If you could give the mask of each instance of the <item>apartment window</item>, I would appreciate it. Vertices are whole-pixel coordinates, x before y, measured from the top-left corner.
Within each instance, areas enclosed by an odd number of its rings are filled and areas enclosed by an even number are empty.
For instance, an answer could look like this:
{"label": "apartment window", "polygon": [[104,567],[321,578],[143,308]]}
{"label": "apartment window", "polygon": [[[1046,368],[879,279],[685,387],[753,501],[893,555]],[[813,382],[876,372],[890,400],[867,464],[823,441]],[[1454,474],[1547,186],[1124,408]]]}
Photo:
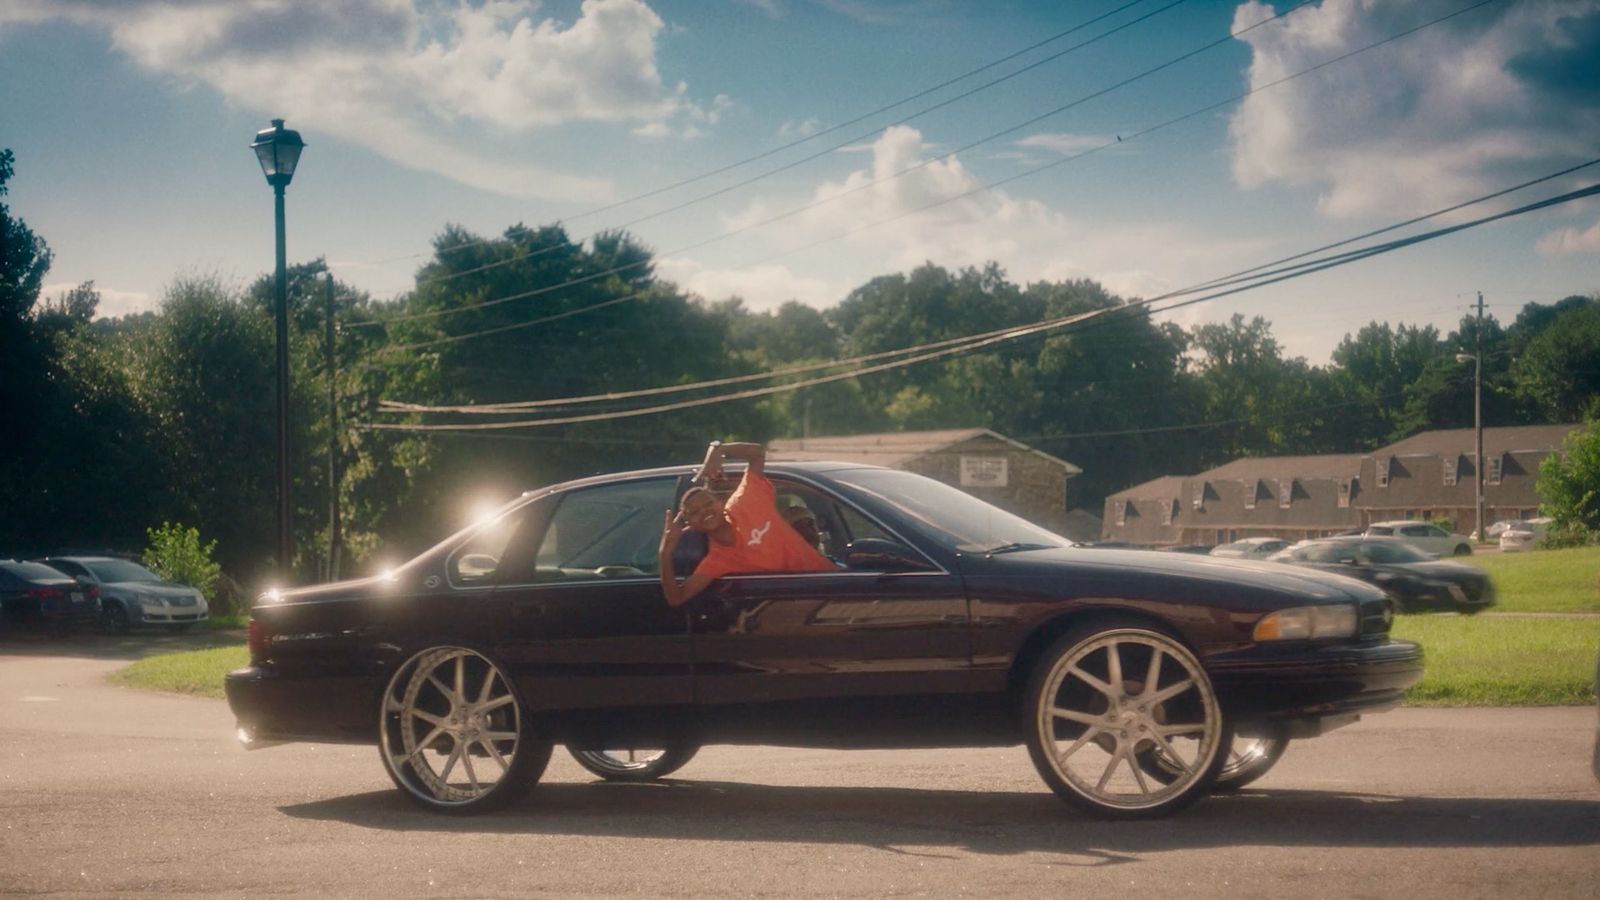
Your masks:
{"label": "apartment window", "polygon": [[1341,479],[1338,483],[1338,491],[1337,506],[1342,509],[1350,507],[1352,490],[1352,482],[1347,479]]}
{"label": "apartment window", "polygon": [[1449,457],[1442,460],[1442,468],[1443,484],[1446,486],[1456,486],[1458,479],[1458,469],[1459,457]]}
{"label": "apartment window", "polygon": [[1195,510],[1204,510],[1205,493],[1206,487],[1204,481],[1195,485],[1193,491],[1192,505]]}
{"label": "apartment window", "polygon": [[1163,519],[1163,525],[1170,525],[1174,523],[1179,514],[1180,501],[1177,499],[1172,499],[1169,503],[1165,504]]}
{"label": "apartment window", "polygon": [[1260,481],[1251,481],[1245,495],[1244,502],[1244,508],[1248,510],[1255,510],[1257,498],[1260,492],[1261,485]]}
{"label": "apartment window", "polygon": [[1377,487],[1385,488],[1389,485],[1391,458],[1384,458],[1377,461],[1376,468]]}
{"label": "apartment window", "polygon": [[1487,483],[1496,485],[1500,484],[1502,479],[1502,464],[1503,460],[1500,454],[1487,458],[1488,465],[1487,470]]}
{"label": "apartment window", "polygon": [[1293,479],[1283,479],[1279,481],[1278,490],[1278,500],[1280,508],[1287,509],[1291,507],[1292,502],[1294,482]]}

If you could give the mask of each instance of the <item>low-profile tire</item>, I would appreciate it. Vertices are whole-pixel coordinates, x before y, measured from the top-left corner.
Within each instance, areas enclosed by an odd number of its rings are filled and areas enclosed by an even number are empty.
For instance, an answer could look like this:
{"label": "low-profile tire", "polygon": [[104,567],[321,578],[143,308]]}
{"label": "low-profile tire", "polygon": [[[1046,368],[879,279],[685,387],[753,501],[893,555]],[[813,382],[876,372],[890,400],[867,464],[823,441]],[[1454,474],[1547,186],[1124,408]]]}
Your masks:
{"label": "low-profile tire", "polygon": [[1470,545],[1464,543],[1456,546],[1453,551],[1453,556],[1467,556],[1472,554],[1472,549]]}
{"label": "low-profile tire", "polygon": [[551,754],[551,744],[534,734],[525,701],[503,670],[485,655],[468,647],[438,645],[415,654],[392,675],[381,700],[379,749],[386,771],[405,796],[427,809],[450,813],[473,813],[498,808],[524,794],[542,775]]}
{"label": "low-profile tire", "polygon": [[130,624],[126,609],[119,603],[114,602],[103,606],[101,612],[101,628],[106,634],[115,635],[126,634],[129,630]]}
{"label": "low-profile tire", "polygon": [[623,782],[643,782],[655,780],[676,772],[693,759],[701,747],[694,744],[680,744],[661,748],[642,749],[638,748],[593,750],[569,748],[569,753],[584,769],[605,780]]}
{"label": "low-profile tire", "polygon": [[[1232,734],[1212,685],[1197,657],[1179,639],[1142,623],[1102,622],[1070,630],[1050,648],[1033,674],[1026,700],[1028,750],[1041,777],[1059,797],[1076,807],[1104,819],[1146,819],[1169,815],[1205,795],[1225,761]],[[1179,773],[1166,783],[1147,776],[1137,760],[1159,746]]]}
{"label": "low-profile tire", "polygon": [[[1262,777],[1281,759],[1290,742],[1283,728],[1271,728],[1268,733],[1252,737],[1235,736],[1228,750],[1226,759],[1209,789],[1212,794],[1223,794],[1237,792]],[[1179,774],[1178,770],[1158,753],[1141,754],[1140,764],[1145,773],[1166,783]]]}

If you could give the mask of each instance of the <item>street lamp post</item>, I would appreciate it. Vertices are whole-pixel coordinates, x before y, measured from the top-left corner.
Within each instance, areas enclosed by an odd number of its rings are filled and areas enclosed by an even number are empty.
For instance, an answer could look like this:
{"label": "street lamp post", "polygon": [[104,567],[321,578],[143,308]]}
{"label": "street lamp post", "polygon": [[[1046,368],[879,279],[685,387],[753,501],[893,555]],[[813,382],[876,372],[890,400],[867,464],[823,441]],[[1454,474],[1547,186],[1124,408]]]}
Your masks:
{"label": "street lamp post", "polygon": [[284,200],[285,190],[293,177],[304,143],[298,132],[284,128],[284,119],[272,119],[272,127],[258,132],[252,145],[268,182],[274,188],[275,204],[276,266],[275,273],[277,436],[277,533],[279,578],[287,581],[291,558],[288,452],[288,366],[287,286]]}

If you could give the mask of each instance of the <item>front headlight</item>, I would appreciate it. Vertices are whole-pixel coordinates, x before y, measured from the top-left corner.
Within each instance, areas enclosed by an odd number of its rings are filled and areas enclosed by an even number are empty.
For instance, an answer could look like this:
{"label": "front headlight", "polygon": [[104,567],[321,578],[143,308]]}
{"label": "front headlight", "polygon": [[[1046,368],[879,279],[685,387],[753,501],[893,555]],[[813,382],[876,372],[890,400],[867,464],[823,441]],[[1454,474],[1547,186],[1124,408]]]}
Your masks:
{"label": "front headlight", "polygon": [[160,608],[165,606],[164,600],[161,597],[153,595],[140,595],[137,599],[141,606],[148,607]]}
{"label": "front headlight", "polygon": [[1346,637],[1352,636],[1357,632],[1358,618],[1356,607],[1351,604],[1329,604],[1280,610],[1263,617],[1254,628],[1253,637],[1257,641],[1294,640]]}

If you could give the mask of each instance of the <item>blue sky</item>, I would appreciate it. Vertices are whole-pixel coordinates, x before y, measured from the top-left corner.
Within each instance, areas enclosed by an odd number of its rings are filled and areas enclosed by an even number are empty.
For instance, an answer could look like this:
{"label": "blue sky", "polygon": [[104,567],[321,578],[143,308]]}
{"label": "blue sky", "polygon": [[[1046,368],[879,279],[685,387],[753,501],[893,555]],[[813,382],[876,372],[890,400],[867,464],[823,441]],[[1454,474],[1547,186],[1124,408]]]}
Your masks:
{"label": "blue sky", "polygon": [[[792,299],[827,308],[868,278],[930,261],[952,267],[995,260],[1017,281],[1093,277],[1124,296],[1149,296],[1367,231],[1600,156],[1600,0],[1503,0],[1147,136],[1115,141],[1463,8],[1476,0],[1324,0],[1031,126],[938,158],[1180,56],[1294,4],[1148,0],[941,92],[719,176],[591,216],[584,213],[755,155],[902,99],[1127,4],[1127,0],[1043,3],[870,0],[619,0],[516,2],[217,0],[8,0],[0,5],[0,143],[17,153],[10,205],[56,252],[48,293],[93,278],[107,315],[154,307],[174,277],[209,272],[242,284],[272,266],[272,199],[247,144],[270,117],[284,117],[310,144],[288,196],[290,259],[328,258],[341,278],[383,297],[406,289],[446,222],[492,236],[512,224],[566,221],[574,238],[628,223],[841,143],[818,158],[629,227],[659,255],[658,273],[713,301],[737,294],[758,310]],[[1173,313],[1185,325],[1241,313],[1267,316],[1289,352],[1321,364],[1340,338],[1372,320],[1453,326],[1480,290],[1503,321],[1525,303],[1600,291],[1600,204],[1578,202],[1326,273]],[[899,126],[896,119],[1147,14],[1107,38]],[[1599,166],[1482,209],[1504,208],[1600,180]],[[982,187],[1109,141],[1107,149],[986,190]]]}

